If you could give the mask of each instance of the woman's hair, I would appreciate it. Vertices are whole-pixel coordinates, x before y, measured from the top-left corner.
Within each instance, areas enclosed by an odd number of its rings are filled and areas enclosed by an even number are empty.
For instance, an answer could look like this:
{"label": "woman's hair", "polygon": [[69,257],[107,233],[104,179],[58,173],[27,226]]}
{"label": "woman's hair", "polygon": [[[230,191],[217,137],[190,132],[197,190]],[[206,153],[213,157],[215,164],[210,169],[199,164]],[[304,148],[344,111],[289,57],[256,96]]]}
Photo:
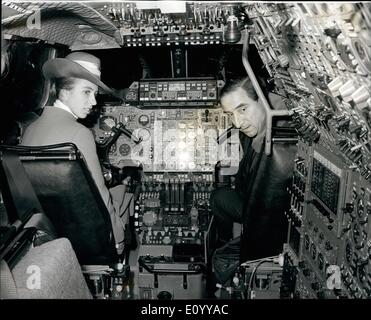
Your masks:
{"label": "woman's hair", "polygon": [[256,101],[258,100],[258,96],[251,81],[248,77],[243,77],[245,78],[235,79],[228,81],[221,91],[220,97],[235,90],[238,88],[242,88],[247,94],[250,98]]}
{"label": "woman's hair", "polygon": [[67,90],[71,90],[73,87],[77,79],[72,77],[58,77],[60,78],[55,78],[50,81],[52,81],[51,83],[49,95],[48,103],[51,104],[55,102],[55,100],[59,98],[60,92],[63,89]]}

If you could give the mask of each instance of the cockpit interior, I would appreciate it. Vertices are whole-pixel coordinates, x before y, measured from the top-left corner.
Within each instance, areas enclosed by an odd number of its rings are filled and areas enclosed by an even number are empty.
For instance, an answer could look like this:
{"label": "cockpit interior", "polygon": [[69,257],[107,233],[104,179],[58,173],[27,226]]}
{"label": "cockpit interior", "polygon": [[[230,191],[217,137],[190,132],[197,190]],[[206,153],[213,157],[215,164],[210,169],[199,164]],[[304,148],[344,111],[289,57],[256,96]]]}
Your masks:
{"label": "cockpit interior", "polygon": [[[0,196],[1,299],[197,300],[202,299],[246,300],[252,299],[371,299],[371,5],[367,2],[309,2],[125,1],[3,1],[1,39]],[[48,140],[48,135],[57,135],[51,121],[39,143],[27,144],[26,136],[51,108],[57,108],[53,99],[53,79],[45,76],[45,62],[55,60],[66,61],[70,53],[89,53],[100,60],[100,79],[111,91],[97,87],[93,103],[86,116],[74,120],[92,139],[80,145],[69,139]],[[105,190],[124,190],[125,198],[120,207],[124,238],[118,246],[111,212],[92,171],[86,149],[94,149]],[[257,98],[253,101],[249,97],[236,109],[228,112],[226,105],[235,99],[227,87],[247,78]],[[252,102],[264,111],[264,118],[257,127],[265,127],[260,141],[248,134],[259,115],[250,111],[250,122],[239,122],[237,114]],[[223,214],[231,209],[239,211],[239,218],[223,223]],[[220,241],[221,230],[228,225],[230,234],[227,242]],[[109,193],[109,201],[115,202],[115,194]]]}

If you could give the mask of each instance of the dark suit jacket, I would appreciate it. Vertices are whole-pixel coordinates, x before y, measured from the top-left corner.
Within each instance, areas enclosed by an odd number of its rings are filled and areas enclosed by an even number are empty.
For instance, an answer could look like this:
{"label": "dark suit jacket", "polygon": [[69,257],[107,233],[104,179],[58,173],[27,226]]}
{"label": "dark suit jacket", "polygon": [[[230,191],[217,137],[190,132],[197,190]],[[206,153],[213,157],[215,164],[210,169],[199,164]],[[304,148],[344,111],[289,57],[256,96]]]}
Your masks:
{"label": "dark suit jacket", "polygon": [[22,140],[22,145],[31,146],[39,146],[71,142],[75,144],[81,152],[104,201],[109,211],[116,243],[122,242],[124,238],[124,223],[121,219],[120,216],[125,208],[124,204],[125,186],[121,185],[115,188],[110,192],[105,185],[99,160],[97,155],[95,141],[92,132],[87,128],[76,121],[77,119],[70,113],[60,108],[48,106],[44,108],[42,115],[25,130]]}

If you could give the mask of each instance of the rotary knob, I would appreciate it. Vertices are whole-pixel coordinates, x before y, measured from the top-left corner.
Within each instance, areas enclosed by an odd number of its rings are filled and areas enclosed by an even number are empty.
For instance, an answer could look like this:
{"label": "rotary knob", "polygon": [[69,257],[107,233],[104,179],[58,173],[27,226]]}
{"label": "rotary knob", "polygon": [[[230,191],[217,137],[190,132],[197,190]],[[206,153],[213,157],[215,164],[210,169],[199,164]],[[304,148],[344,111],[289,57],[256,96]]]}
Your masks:
{"label": "rotary knob", "polygon": [[341,78],[339,77],[337,77],[334,79],[329,83],[327,84],[328,88],[334,96],[336,96],[340,94],[339,89],[343,86],[343,82]]}
{"label": "rotary knob", "polygon": [[287,55],[283,54],[277,57],[277,59],[279,63],[280,67],[285,68],[289,66],[289,59]]}
{"label": "rotary knob", "polygon": [[352,100],[352,95],[356,90],[355,84],[353,80],[348,80],[346,83],[339,88],[339,92],[344,101],[349,102]]}
{"label": "rotary knob", "polygon": [[351,97],[358,109],[362,110],[363,109],[366,107],[367,107],[367,101],[370,97],[370,93],[368,89],[363,85],[360,87],[352,93]]}

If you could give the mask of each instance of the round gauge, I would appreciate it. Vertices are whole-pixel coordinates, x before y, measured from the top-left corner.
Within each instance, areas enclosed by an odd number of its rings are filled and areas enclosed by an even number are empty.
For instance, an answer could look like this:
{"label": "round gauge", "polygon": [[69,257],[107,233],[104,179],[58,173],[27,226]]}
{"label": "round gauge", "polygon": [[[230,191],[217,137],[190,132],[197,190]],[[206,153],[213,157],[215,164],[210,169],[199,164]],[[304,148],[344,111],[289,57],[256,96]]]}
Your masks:
{"label": "round gauge", "polygon": [[119,151],[120,155],[125,156],[129,155],[131,150],[130,146],[127,144],[122,144],[121,146],[120,144]]}
{"label": "round gauge", "polygon": [[146,115],[141,115],[138,119],[139,124],[143,126],[147,126],[147,125],[149,122],[149,117]]}
{"label": "round gauge", "polygon": [[151,135],[150,131],[148,129],[142,128],[140,128],[138,129],[133,132],[135,136],[139,138],[143,141],[148,141],[150,139]]}
{"label": "round gauge", "polygon": [[133,155],[137,155],[141,157],[143,156],[143,151],[144,151],[142,146],[140,145],[135,145],[133,148],[132,153]]}
{"label": "round gauge", "polygon": [[147,212],[143,214],[143,223],[147,226],[153,226],[157,221],[157,214],[153,211],[147,211]]}

